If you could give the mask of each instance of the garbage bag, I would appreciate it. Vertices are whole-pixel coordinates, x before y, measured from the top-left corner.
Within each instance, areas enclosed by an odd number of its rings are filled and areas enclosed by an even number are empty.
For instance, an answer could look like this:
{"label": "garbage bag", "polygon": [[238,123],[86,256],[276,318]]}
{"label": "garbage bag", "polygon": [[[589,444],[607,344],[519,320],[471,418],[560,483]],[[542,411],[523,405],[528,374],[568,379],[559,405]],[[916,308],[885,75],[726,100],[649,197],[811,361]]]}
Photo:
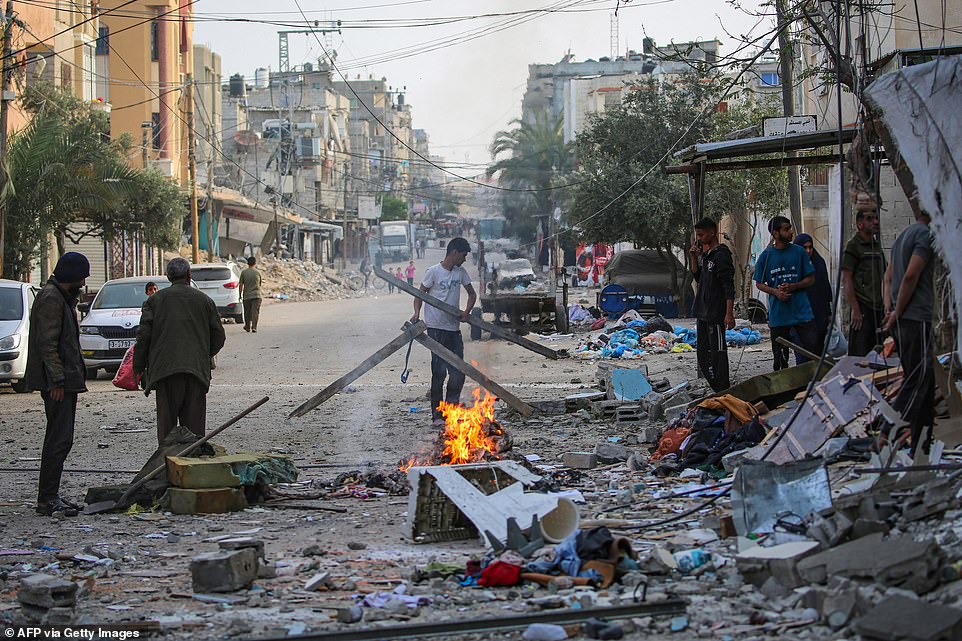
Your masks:
{"label": "garbage bag", "polygon": [[828,346],[828,355],[837,358],[847,355],[848,343],[843,333],[839,330],[837,326],[833,324]]}
{"label": "garbage bag", "polygon": [[112,382],[116,387],[130,391],[135,391],[139,389],[141,376],[134,372],[133,367],[134,344],[126,352],[114,378]]}

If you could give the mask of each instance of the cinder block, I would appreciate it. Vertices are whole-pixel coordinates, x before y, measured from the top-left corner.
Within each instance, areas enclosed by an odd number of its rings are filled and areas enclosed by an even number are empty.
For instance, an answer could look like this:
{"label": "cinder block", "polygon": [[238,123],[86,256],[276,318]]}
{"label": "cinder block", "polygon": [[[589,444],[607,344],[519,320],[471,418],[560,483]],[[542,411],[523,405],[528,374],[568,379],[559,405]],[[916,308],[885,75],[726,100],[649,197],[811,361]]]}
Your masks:
{"label": "cinder block", "polygon": [[202,514],[225,513],[246,509],[248,505],[242,488],[192,489],[186,489],[173,487],[168,490],[169,507],[170,511],[176,514]]}
{"label": "cinder block", "polygon": [[639,429],[637,436],[639,443],[655,443],[659,442],[664,430],[660,427],[654,426],[647,426]]}
{"label": "cinder block", "polygon": [[610,464],[625,461],[627,461],[631,454],[629,448],[615,443],[605,442],[600,442],[594,447],[594,452],[597,456],[598,461],[603,464]]}
{"label": "cinder block", "polygon": [[773,578],[781,585],[788,588],[794,588],[805,584],[796,568],[799,561],[818,552],[820,548],[819,543],[815,541],[794,541],[770,547],[752,547],[736,556],[736,567],[746,580],[756,586],[762,586],[769,578]]}
{"label": "cinder block", "polygon": [[193,590],[199,593],[222,592],[230,592],[248,588],[257,577],[258,569],[257,551],[253,548],[244,548],[239,550],[205,553],[193,558],[190,563]]}
{"label": "cinder block", "polygon": [[71,607],[77,603],[78,584],[51,575],[43,574],[32,574],[22,579],[17,596],[19,603],[48,609],[58,607]]}
{"label": "cinder block", "polygon": [[569,468],[578,469],[592,469],[598,466],[598,457],[595,453],[587,452],[568,452],[563,455],[563,465]]}

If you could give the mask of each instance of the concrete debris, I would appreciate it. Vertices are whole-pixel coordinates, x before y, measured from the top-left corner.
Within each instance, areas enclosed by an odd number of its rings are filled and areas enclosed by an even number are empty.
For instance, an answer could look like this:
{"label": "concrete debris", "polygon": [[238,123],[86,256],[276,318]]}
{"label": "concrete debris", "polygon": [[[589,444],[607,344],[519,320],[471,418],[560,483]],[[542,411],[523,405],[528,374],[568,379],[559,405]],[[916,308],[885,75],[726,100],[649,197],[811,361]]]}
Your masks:
{"label": "concrete debris", "polygon": [[207,593],[232,592],[248,588],[258,576],[258,556],[255,548],[248,547],[235,550],[206,553],[194,557],[190,563],[193,591],[200,593]]}
{"label": "concrete debris", "polygon": [[931,603],[897,594],[886,599],[855,622],[854,628],[856,632],[870,639],[876,639],[880,641],[952,641],[962,638],[962,610]]}
{"label": "concrete debris", "polygon": [[746,581],[756,586],[761,586],[771,577],[783,586],[789,588],[797,588],[805,583],[796,568],[799,561],[819,551],[819,543],[812,541],[794,541],[770,547],[754,546],[740,553],[735,557],[736,566]]}
{"label": "concrete debris", "polygon": [[76,604],[79,587],[76,583],[62,579],[58,577],[46,574],[33,574],[22,579],[16,596],[19,602],[26,605],[45,609],[65,607],[71,607]]}
{"label": "concrete debris", "polygon": [[598,466],[599,462],[598,455],[592,452],[566,452],[563,456],[562,461],[563,465],[568,468],[588,470],[593,469]]}

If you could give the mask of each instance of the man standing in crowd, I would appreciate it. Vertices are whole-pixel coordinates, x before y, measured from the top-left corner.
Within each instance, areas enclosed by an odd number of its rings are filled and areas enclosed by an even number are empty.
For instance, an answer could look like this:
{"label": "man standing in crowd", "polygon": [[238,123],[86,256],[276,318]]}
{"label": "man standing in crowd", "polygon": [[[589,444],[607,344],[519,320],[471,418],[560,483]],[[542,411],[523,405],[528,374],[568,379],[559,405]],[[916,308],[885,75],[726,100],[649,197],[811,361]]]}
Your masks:
{"label": "man standing in crowd", "polygon": [[239,294],[243,302],[244,314],[244,331],[256,333],[262,299],[260,289],[262,282],[262,274],[255,268],[256,260],[252,255],[247,260],[248,267],[241,272],[239,279]]}
{"label": "man standing in crowd", "polygon": [[79,326],[76,309],[82,287],[90,273],[89,262],[83,254],[68,251],[60,257],[51,277],[37,296],[30,311],[30,329],[27,350],[26,382],[29,389],[40,390],[47,421],[41,457],[37,508],[37,513],[47,515],[61,513],[67,516],[77,516],[80,506],[59,496],[60,484],[65,461],[72,447],[73,442],[78,394],[88,391],[85,384],[85,369],[79,344]]}
{"label": "man standing in crowd", "polygon": [[816,344],[819,352],[825,345],[826,339],[831,329],[832,319],[832,305],[834,297],[826,263],[814,246],[814,239],[808,234],[802,233],[796,237],[794,243],[803,248],[811,261],[814,268],[814,284],[805,290],[808,299],[813,312],[816,329]]}
{"label": "man standing in crowd", "polygon": [[[769,230],[773,238],[773,243],[763,251],[756,261],[754,280],[758,290],[769,295],[769,319],[775,371],[789,367],[789,349],[777,342],[776,338],[783,337],[812,352],[820,350],[817,344],[817,331],[814,321],[814,315],[808,298],[802,291],[814,284],[814,268],[804,249],[793,244],[794,230],[791,222],[783,216],[776,216],[770,221]],[[796,352],[796,359],[800,362],[805,361]]]}
{"label": "man standing in crowd", "polygon": [[[462,358],[464,353],[463,339],[459,323],[466,321],[477,300],[477,294],[463,265],[470,250],[469,242],[464,237],[457,237],[448,242],[445,259],[426,270],[420,289],[431,296],[460,309],[460,291],[463,285],[468,294],[467,305],[458,318],[453,317],[443,311],[428,304],[423,315],[429,336]],[[438,408],[443,399],[452,404],[459,404],[465,375],[450,365],[436,354],[432,354],[431,368],[432,376],[430,393],[432,413],[435,425],[443,424],[443,417]],[[415,323],[419,320],[422,306],[422,299],[414,298],[414,313],[410,322]],[[445,376],[447,380],[446,394],[442,397]]]}
{"label": "man standing in crowd", "polygon": [[713,390],[717,392],[729,388],[729,364],[725,334],[726,329],[733,329],[735,325],[734,312],[734,265],[730,249],[718,240],[717,224],[709,218],[703,218],[694,225],[696,239],[690,250],[691,270],[698,285],[694,305],[694,314],[697,320],[697,357],[698,367]]}
{"label": "man standing in crowd", "polygon": [[848,354],[855,356],[864,356],[881,342],[878,333],[882,323],[885,306],[882,295],[882,280],[887,269],[883,251],[879,238],[879,219],[877,211],[860,211],[856,213],[856,233],[846,245],[841,263],[843,291],[851,311]]}
{"label": "man standing in crowd", "polygon": [[886,314],[882,329],[895,337],[902,369],[904,373],[904,382],[892,405],[911,426],[911,451],[914,455],[921,442],[924,451],[928,451],[932,436],[931,431],[934,419],[934,405],[935,381],[933,366],[933,317],[935,302],[932,237],[929,227],[931,220],[927,213],[919,211],[916,215],[916,223],[903,230],[892,247],[891,260],[884,277],[884,302]]}
{"label": "man standing in crowd", "polygon": [[200,437],[206,433],[206,398],[211,379],[212,359],[225,344],[225,334],[214,302],[199,290],[190,286],[190,265],[184,258],[175,258],[167,265],[167,276],[172,285],[147,299],[143,306],[134,354],[134,371],[143,375],[145,393],[156,391],[158,440],[162,445],[168,433],[179,423]]}

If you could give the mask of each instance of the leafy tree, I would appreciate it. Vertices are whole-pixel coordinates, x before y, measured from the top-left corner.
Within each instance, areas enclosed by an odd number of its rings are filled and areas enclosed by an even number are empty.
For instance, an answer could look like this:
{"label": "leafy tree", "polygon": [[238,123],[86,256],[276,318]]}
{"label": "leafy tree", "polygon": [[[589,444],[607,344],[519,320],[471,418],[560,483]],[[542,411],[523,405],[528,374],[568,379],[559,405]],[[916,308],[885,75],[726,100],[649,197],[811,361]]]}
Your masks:
{"label": "leafy tree", "polygon": [[16,278],[25,278],[51,232],[56,237],[58,251],[62,254],[67,237],[76,242],[90,235],[112,240],[125,231],[139,229],[158,246],[170,250],[178,245],[180,222],[187,208],[177,186],[154,174],[130,169],[126,163],[130,146],[129,138],[123,137],[116,141],[108,140],[109,124],[106,115],[69,94],[50,85],[41,84],[27,87],[21,99],[24,109],[34,115],[27,127],[11,136],[7,161],[8,182],[0,197],[7,212],[7,227],[5,240],[4,273]]}
{"label": "leafy tree", "polygon": [[405,201],[388,195],[384,195],[382,201],[382,206],[381,221],[397,221],[401,220],[408,221],[408,208]]}
{"label": "leafy tree", "polygon": [[511,123],[517,126],[513,129],[497,133],[490,149],[493,157],[504,156],[488,167],[487,176],[498,174],[499,185],[522,191],[504,192],[503,205],[509,232],[525,241],[533,240],[537,227],[537,217],[549,214],[561,204],[562,190],[556,189],[574,169],[574,156],[572,146],[564,142],[562,117],[554,118],[547,111],[536,113],[531,121],[516,120]]}

